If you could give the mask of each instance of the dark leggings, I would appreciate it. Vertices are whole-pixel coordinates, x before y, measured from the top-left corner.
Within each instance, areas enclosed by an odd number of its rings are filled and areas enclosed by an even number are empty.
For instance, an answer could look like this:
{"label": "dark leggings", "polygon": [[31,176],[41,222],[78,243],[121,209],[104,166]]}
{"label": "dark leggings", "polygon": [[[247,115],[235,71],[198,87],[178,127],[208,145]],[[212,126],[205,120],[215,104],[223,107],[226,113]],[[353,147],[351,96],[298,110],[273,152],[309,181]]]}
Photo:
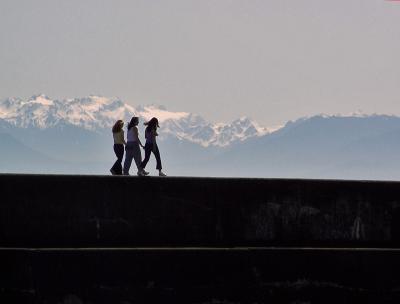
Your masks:
{"label": "dark leggings", "polygon": [[153,152],[157,162],[156,168],[157,170],[161,170],[162,168],[161,160],[159,150],[157,144],[150,143],[146,143],[145,146],[145,157],[141,164],[141,168],[145,168],[150,158],[151,152]]}
{"label": "dark leggings", "polygon": [[122,144],[114,144],[114,151],[117,157],[117,159],[111,169],[112,170],[118,175],[122,175],[122,161],[124,153],[124,145]]}

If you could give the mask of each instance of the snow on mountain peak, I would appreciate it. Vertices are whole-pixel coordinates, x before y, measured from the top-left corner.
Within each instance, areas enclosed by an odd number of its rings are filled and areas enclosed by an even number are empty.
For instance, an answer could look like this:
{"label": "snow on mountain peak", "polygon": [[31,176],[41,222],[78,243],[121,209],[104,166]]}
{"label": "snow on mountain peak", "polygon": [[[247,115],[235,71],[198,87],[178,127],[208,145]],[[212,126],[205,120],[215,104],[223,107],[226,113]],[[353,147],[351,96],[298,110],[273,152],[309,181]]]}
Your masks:
{"label": "snow on mountain peak", "polygon": [[60,123],[69,124],[89,130],[98,131],[110,128],[119,118],[128,123],[132,116],[138,116],[142,122],[147,121],[154,117],[158,117],[162,131],[160,136],[161,140],[171,136],[205,146],[227,146],[236,141],[242,141],[249,138],[266,134],[268,131],[246,117],[242,117],[230,123],[218,123],[214,124],[207,121],[199,115],[186,112],[178,112],[168,111],[164,106],[152,105],[134,107],[125,103],[119,98],[110,98],[94,95],[86,97],[60,100],[53,100],[43,94],[33,96],[26,101],[16,98],[10,98],[0,101],[0,118],[18,127],[35,127],[43,129],[55,126]]}
{"label": "snow on mountain peak", "polygon": [[153,117],[157,117],[160,123],[162,123],[166,121],[167,120],[177,120],[181,119],[186,118],[190,115],[190,113],[182,112],[173,112],[167,111],[165,107],[161,106],[152,105],[148,106],[143,106],[139,108],[137,108],[137,115],[144,118],[147,121],[151,119]]}
{"label": "snow on mountain peak", "polygon": [[215,136],[211,142],[211,144],[219,146],[227,146],[236,141],[243,141],[249,138],[264,135],[270,132],[266,128],[260,127],[257,123],[253,122],[250,118],[246,117],[242,117],[235,120],[230,124],[222,123],[214,124]]}
{"label": "snow on mountain peak", "polygon": [[52,100],[47,96],[43,94],[38,94],[40,95],[34,95],[26,102],[29,103],[35,103],[47,106],[50,106],[54,104],[53,100]]}

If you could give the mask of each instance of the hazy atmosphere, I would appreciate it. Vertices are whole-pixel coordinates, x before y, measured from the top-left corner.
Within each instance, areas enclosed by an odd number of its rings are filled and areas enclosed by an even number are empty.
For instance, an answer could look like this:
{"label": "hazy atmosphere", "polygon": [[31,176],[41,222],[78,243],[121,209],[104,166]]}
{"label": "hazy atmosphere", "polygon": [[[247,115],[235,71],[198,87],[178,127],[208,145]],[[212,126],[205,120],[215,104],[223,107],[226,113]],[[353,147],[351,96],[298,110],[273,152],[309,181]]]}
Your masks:
{"label": "hazy atmosphere", "polygon": [[110,97],[115,96],[132,105],[156,103],[165,105],[170,110],[197,113],[212,121],[229,121],[242,116],[248,116],[267,126],[285,123],[287,120],[318,113],[350,113],[354,112],[400,114],[400,2],[375,0],[232,1],[127,1],[71,0],[67,1],[41,0],[32,1],[2,0],[0,4],[0,98],[15,96],[26,98],[37,93],[44,93],[53,98],[81,97],[96,94]]}
{"label": "hazy atmosphere", "polygon": [[283,304],[400,303],[400,0],[0,0],[0,304],[161,304]]}

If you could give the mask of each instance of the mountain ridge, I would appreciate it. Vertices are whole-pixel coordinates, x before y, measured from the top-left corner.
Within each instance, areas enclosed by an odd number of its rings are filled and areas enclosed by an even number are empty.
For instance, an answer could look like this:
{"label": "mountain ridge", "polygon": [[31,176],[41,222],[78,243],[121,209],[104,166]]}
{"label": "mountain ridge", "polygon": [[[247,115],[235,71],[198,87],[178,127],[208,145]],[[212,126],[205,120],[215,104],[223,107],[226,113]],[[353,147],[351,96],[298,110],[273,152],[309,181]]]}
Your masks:
{"label": "mountain ridge", "polygon": [[[0,143],[0,168],[10,171],[14,170],[34,172],[81,173],[107,174],[115,157],[112,147],[113,141],[110,127],[118,116],[127,121],[134,112],[143,122],[153,116],[159,116],[161,125],[159,147],[166,170],[170,175],[211,176],[313,178],[367,179],[384,179],[391,180],[400,179],[400,117],[392,115],[381,115],[377,114],[333,115],[320,114],[289,121],[282,127],[274,131],[266,132],[257,132],[257,125],[246,118],[240,118],[229,124],[213,124],[196,114],[184,112],[170,112],[165,107],[153,105],[133,107],[116,98],[95,97],[77,98],[64,101],[52,100],[44,95],[38,95],[27,100],[11,98],[0,103],[0,133],[7,133],[15,139],[5,137]],[[141,122],[139,128],[140,136],[144,135],[144,127]],[[49,156],[54,159],[45,162],[43,155]],[[154,166],[151,159],[149,169]],[[40,158],[33,150],[41,153]],[[97,127],[90,126],[93,121]],[[26,164],[22,164],[21,159],[25,160]],[[99,122],[107,126],[102,127]]]}
{"label": "mountain ridge", "polygon": [[128,123],[131,116],[137,116],[144,121],[148,120],[152,117],[157,117],[162,125],[163,129],[160,139],[172,136],[182,140],[186,140],[204,146],[228,146],[237,141],[243,141],[249,138],[262,136],[268,133],[267,129],[246,117],[242,117],[229,123],[212,123],[207,121],[199,115],[186,112],[170,112],[163,106],[150,105],[134,107],[115,97],[110,98],[92,95],[86,97],[54,100],[43,94],[37,94],[26,100],[19,98],[7,98],[0,101],[0,119],[20,128],[34,127],[42,129],[50,128],[63,123],[69,124],[93,131],[101,129],[110,129],[117,119],[121,119]]}

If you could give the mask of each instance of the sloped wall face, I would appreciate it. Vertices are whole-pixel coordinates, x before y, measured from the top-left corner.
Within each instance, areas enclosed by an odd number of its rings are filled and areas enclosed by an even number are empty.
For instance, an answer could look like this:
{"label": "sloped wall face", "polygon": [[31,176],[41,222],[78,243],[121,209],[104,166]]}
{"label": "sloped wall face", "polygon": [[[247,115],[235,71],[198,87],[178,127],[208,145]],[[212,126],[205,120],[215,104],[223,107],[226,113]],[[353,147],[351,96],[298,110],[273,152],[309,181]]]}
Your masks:
{"label": "sloped wall face", "polygon": [[357,248],[362,247],[400,247],[400,183],[390,182],[320,181],[314,180],[179,178],[150,178],[90,176],[0,175],[0,303],[197,303],[382,303],[400,303],[400,250],[395,248]]}
{"label": "sloped wall face", "polygon": [[128,249],[90,249],[0,250],[0,303],[67,304],[99,304],[172,303],[186,304],[287,303],[400,303],[400,266],[398,252],[392,250],[306,249],[302,250],[280,249],[176,249]]}
{"label": "sloped wall face", "polygon": [[182,178],[90,176],[13,175],[0,175],[1,200],[0,205],[0,247],[65,247],[125,247],[146,246],[150,247],[179,246],[289,246],[342,246],[348,244],[356,246],[400,247],[400,182],[334,181],[310,180]]}

